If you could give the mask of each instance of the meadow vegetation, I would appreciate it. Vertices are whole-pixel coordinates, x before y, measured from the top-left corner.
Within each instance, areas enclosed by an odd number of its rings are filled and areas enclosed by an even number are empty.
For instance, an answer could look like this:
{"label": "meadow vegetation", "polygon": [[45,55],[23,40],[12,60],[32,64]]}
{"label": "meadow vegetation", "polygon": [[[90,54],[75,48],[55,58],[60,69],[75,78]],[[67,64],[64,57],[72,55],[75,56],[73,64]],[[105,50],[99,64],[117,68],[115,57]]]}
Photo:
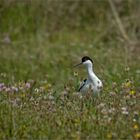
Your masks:
{"label": "meadow vegetation", "polygon": [[[58,1],[54,0],[25,0],[21,1],[15,0],[1,0],[0,3],[0,139],[77,139],[140,139],[140,57],[140,0],[130,0],[126,1],[120,0],[89,1],[84,0],[66,1],[62,0]],[[81,58],[86,55],[93,58],[95,72],[103,82],[104,86],[103,90],[99,96],[92,96],[90,93],[86,96],[77,95],[77,91],[80,81],[86,77],[86,72],[83,66],[74,70],[73,65],[79,63]]]}

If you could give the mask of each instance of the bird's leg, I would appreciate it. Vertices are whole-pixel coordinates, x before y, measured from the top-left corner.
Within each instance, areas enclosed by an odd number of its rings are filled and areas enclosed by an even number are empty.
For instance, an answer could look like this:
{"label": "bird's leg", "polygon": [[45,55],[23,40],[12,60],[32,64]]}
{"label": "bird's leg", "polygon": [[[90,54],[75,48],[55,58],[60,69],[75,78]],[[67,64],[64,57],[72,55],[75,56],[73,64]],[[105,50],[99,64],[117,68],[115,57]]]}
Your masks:
{"label": "bird's leg", "polygon": [[92,86],[90,84],[89,89],[87,93],[87,97],[89,100],[92,96],[92,91],[93,93]]}

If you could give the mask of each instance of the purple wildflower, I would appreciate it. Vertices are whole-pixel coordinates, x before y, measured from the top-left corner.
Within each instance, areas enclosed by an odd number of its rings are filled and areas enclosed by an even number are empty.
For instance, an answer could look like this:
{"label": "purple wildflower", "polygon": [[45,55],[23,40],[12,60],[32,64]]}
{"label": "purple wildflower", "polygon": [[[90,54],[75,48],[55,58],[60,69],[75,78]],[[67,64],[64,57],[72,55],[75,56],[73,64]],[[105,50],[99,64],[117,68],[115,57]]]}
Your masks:
{"label": "purple wildflower", "polygon": [[3,91],[5,86],[4,83],[0,83],[0,91]]}
{"label": "purple wildflower", "polygon": [[31,86],[31,84],[30,83],[26,83],[25,86],[28,90]]}

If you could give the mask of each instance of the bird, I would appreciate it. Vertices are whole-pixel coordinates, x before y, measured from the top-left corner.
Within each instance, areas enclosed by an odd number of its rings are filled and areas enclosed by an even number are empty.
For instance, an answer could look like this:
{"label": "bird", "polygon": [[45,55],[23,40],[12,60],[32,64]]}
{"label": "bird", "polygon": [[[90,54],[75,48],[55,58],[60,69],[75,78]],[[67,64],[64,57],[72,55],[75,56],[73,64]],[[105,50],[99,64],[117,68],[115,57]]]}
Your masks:
{"label": "bird", "polygon": [[78,90],[78,92],[85,93],[89,93],[87,92],[92,91],[94,93],[98,93],[102,90],[103,86],[103,84],[101,80],[97,77],[93,70],[93,61],[90,57],[86,56],[84,56],[83,58],[82,56],[81,63],[78,64],[73,67],[76,67],[82,65],[84,65],[86,68],[88,77],[82,82]]}

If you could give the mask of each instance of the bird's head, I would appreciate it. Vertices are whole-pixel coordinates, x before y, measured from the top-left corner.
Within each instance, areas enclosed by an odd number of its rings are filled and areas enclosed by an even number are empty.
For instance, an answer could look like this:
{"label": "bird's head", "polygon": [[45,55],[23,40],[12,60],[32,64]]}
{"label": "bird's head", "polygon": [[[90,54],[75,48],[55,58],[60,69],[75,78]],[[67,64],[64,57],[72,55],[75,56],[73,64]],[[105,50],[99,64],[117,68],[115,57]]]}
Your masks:
{"label": "bird's head", "polygon": [[83,64],[84,65],[88,67],[88,66],[92,66],[93,62],[91,58],[87,56],[84,56],[81,61],[82,62],[78,64],[73,67],[76,67]]}

